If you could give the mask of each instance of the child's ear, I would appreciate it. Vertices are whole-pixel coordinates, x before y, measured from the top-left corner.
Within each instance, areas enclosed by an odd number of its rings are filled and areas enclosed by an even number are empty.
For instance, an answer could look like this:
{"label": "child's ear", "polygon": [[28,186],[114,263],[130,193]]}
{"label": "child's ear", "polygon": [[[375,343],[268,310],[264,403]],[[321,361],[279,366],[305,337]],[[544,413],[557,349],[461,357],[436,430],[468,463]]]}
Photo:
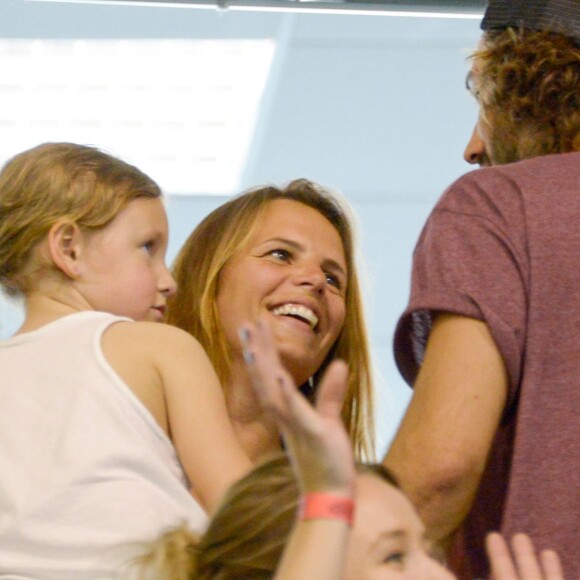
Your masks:
{"label": "child's ear", "polygon": [[63,220],[54,224],[49,231],[48,236],[48,248],[50,257],[55,266],[59,268],[67,277],[74,279],[80,275],[80,268],[79,259],[81,255],[83,235],[77,224],[69,220]]}

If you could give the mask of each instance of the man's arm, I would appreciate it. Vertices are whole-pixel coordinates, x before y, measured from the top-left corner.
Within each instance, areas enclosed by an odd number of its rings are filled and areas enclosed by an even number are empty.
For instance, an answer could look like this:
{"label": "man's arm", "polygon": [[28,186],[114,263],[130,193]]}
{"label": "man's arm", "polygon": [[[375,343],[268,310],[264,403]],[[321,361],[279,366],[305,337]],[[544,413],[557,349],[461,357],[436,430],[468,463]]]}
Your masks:
{"label": "man's arm", "polygon": [[430,536],[441,544],[457,529],[469,511],[480,481],[492,442],[503,412],[508,392],[508,377],[503,361],[486,324],[478,320],[441,312],[436,318],[428,340],[425,357],[415,384],[413,397],[396,436],[383,462],[397,475],[403,488],[417,508]]}

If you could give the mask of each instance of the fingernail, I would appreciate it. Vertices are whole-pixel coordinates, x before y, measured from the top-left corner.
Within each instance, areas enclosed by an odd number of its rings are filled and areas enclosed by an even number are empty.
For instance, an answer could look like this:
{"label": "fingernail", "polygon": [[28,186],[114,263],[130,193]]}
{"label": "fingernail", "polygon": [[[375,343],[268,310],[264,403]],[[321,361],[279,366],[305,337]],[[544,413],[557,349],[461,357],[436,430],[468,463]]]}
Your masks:
{"label": "fingernail", "polygon": [[249,329],[246,327],[241,327],[238,332],[240,339],[243,343],[247,343],[249,341],[250,335]]}
{"label": "fingernail", "polygon": [[247,365],[252,365],[255,359],[253,352],[249,351],[251,350],[244,349],[243,354],[244,359]]}

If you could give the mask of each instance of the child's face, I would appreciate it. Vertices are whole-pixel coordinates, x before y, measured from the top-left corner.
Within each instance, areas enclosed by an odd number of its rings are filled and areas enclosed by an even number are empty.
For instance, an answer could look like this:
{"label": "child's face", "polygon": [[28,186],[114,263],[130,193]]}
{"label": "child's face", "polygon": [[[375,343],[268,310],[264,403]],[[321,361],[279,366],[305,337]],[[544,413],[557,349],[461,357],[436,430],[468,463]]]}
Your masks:
{"label": "child's face", "polygon": [[163,321],[166,298],[175,291],[175,283],[165,264],[165,256],[168,240],[168,226],[166,214],[161,199],[139,198],[132,201],[101,231],[85,233],[78,263],[80,274],[75,283],[76,289],[94,310],[98,310],[143,321]]}
{"label": "child's face", "polygon": [[411,503],[399,490],[372,474],[362,474],[357,477],[357,488],[355,518],[347,555],[346,580],[453,580],[454,576],[429,555],[424,535],[424,527]]}

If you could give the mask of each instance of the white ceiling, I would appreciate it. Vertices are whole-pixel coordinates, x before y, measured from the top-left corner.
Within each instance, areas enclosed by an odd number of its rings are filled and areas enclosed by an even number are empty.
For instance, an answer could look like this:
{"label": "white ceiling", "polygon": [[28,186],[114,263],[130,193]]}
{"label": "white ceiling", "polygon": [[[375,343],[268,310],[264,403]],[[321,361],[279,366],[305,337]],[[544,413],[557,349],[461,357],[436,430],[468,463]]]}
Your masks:
{"label": "white ceiling", "polygon": [[[466,58],[480,35],[478,20],[463,20],[317,14],[285,14],[161,8],[38,3],[21,0],[0,0],[0,39],[271,39],[277,44],[238,189],[270,182],[281,183],[302,175],[344,193],[356,209],[367,272],[365,294],[378,380],[378,428],[383,447],[392,435],[410,395],[395,369],[391,351],[392,331],[407,300],[411,254],[422,225],[435,200],[452,180],[469,169],[460,157],[476,116],[476,106],[465,90]],[[171,196],[168,205],[172,236],[169,260],[197,222],[220,202],[220,198]],[[17,327],[20,314],[0,298],[0,337],[8,336]],[[27,115],[26,111],[0,101],[1,117]],[[176,143],[170,139],[158,139],[159,155],[173,155]],[[195,74],[188,59],[177,60],[185,79]],[[6,62],[0,59],[0,80],[6,72]],[[160,100],[159,107],[171,107],[173,103]],[[37,107],[32,100],[30,117]],[[108,79],[99,72],[100,83]],[[92,73],[87,61],[87,77]]]}
{"label": "white ceiling", "polygon": [[[0,38],[169,38],[192,39],[223,38],[247,39],[270,38],[277,42],[273,65],[267,82],[248,156],[238,189],[264,182],[279,182],[303,175],[345,192],[351,199],[421,202],[433,200],[452,179],[466,170],[460,154],[475,117],[475,108],[464,88],[467,52],[475,46],[479,35],[478,20],[399,18],[387,16],[265,13],[141,7],[39,3],[22,0],[2,0],[0,7]],[[190,73],[186,59],[181,64],[184,77]],[[160,141],[159,148],[170,148],[173,144]]]}

